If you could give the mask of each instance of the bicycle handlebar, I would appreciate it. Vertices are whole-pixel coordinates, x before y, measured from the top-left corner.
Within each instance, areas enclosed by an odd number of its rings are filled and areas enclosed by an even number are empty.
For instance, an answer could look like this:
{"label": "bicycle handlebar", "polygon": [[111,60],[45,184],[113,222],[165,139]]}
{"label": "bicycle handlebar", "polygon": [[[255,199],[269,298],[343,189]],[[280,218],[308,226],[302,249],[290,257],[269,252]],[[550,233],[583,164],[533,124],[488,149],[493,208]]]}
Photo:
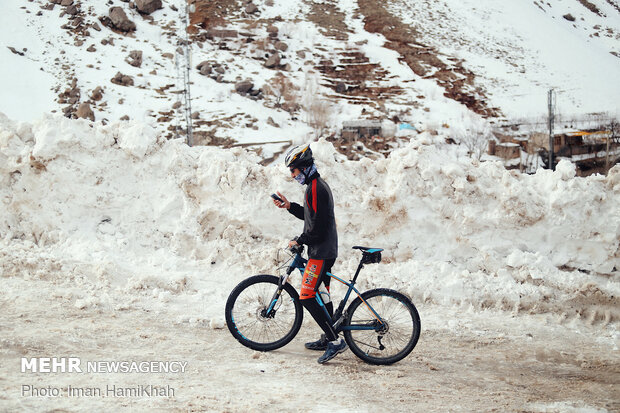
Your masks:
{"label": "bicycle handlebar", "polygon": [[295,245],[289,248],[290,252],[294,254],[302,254],[304,250],[304,246],[300,244],[296,245]]}

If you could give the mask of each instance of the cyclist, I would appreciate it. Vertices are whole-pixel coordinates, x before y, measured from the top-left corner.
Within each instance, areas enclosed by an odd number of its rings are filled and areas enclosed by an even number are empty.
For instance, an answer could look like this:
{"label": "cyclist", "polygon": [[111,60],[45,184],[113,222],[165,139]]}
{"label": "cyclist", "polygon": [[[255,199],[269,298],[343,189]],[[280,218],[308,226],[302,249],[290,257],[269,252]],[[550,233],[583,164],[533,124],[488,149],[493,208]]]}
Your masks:
{"label": "cyclist", "polygon": [[[304,221],[303,233],[295,240],[289,241],[289,247],[301,244],[308,245],[308,261],[302,279],[300,294],[300,301],[324,332],[318,341],[305,343],[305,347],[311,350],[325,350],[324,354],[317,361],[322,364],[347,350],[347,345],[343,339],[339,339],[332,327],[327,316],[315,298],[316,294],[322,286],[329,292],[330,277],[325,274],[330,272],[338,253],[338,242],[334,211],[333,197],[330,188],[318,173],[310,146],[306,144],[292,148],[285,156],[285,164],[294,179],[302,185],[307,185],[303,206],[293,202],[289,202],[281,193],[277,192],[282,201],[274,200],[274,204],[278,207],[287,209],[289,213]],[[330,301],[324,304],[331,317],[333,315],[333,305]],[[328,294],[320,296],[327,301]]]}

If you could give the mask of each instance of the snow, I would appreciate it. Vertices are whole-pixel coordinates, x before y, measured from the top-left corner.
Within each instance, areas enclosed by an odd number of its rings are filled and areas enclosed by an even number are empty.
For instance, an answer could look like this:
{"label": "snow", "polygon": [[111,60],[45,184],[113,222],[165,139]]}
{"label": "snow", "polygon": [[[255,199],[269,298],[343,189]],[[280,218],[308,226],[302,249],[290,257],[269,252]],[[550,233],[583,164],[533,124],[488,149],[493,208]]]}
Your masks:
{"label": "snow", "polygon": [[[616,97],[620,91],[620,68],[617,57],[609,52],[619,53],[618,43],[620,15],[608,1],[592,1],[605,16],[598,16],[577,2],[548,1],[523,3],[517,0],[498,2],[491,0],[478,1],[422,2],[410,0],[395,0],[390,2],[392,10],[400,15],[402,19],[420,29],[426,42],[438,47],[443,53],[460,57],[465,60],[465,65],[480,77],[478,83],[490,92],[489,99],[493,106],[500,107],[507,117],[538,116],[545,113],[547,105],[546,92],[553,87],[559,94],[557,99],[558,113],[573,115],[594,112],[608,112],[617,117],[619,109]],[[578,19],[574,22],[569,22],[561,16],[570,13]],[[406,8],[407,13],[398,13]],[[604,32],[609,27],[611,34]]]}
{"label": "snow", "polygon": [[[384,46],[384,37],[367,33],[352,0],[337,4],[351,30],[349,46],[366,39],[360,50],[390,73],[390,82],[407,85],[402,101],[391,104],[396,112],[419,94],[426,96],[424,107],[411,111],[413,129],[398,131],[407,140],[387,158],[348,160],[323,138],[312,143],[319,171],[333,189],[341,251],[333,273],[345,278],[354,273],[360,257],[353,244],[384,248],[382,264],[365,267],[357,286],[362,290],[383,286],[408,294],[420,311],[424,331],[417,348],[401,363],[388,367],[367,366],[346,352],[324,369],[317,369],[315,354],[306,352],[300,343],[313,338],[317,327],[307,319],[298,339],[278,352],[259,354],[240,346],[225,329],[223,307],[231,288],[252,274],[275,273],[277,252],[301,229],[301,222],[274,207],[268,194],[278,191],[301,203],[303,188],[291,180],[278,155],[289,143],[266,145],[259,154],[247,148],[187,147],[183,138],[167,139],[168,125],[157,121],[159,111],[168,111],[179,96],[161,98],[155,89],[169,85],[181,89],[175,61],[162,55],[176,52],[180,23],[181,0],[153,13],[153,23],[126,9],[137,25],[138,38],[94,30],[81,49],[61,29],[60,6],[35,17],[40,1],[6,4],[0,18],[0,89],[0,308],[1,410],[155,410],[247,411],[277,407],[291,412],[307,401],[299,382],[312,381],[326,397],[309,410],[374,411],[379,405],[387,411],[477,411],[495,408],[506,411],[597,412],[617,410],[617,397],[620,306],[620,166],[603,176],[577,177],[574,165],[561,159],[555,171],[539,170],[532,176],[506,170],[501,162],[471,160],[462,146],[444,143],[462,130],[487,128],[487,122],[448,98],[432,79],[420,79]],[[510,2],[419,2],[392,0],[390,8],[407,7],[402,17],[419,25],[425,18],[438,24],[421,26],[425,39],[449,55],[460,56],[488,90],[491,103],[516,116],[545,112],[546,89],[561,88],[557,105],[572,113],[617,109],[618,84],[617,39],[590,36],[595,25],[619,29],[618,14],[607,2],[594,1],[606,16],[604,21],[575,2],[550,1],[540,5]],[[90,359],[184,358],[192,370],[182,377],[149,376],[178,386],[179,397],[162,401],[123,399],[56,400],[20,397],[18,387],[29,381],[41,385],[77,383],[76,376],[19,374],[19,357],[66,355]],[[232,137],[239,143],[309,141],[315,134],[304,120],[232,92],[232,85],[196,75],[192,79],[193,107],[205,122],[228,118],[229,128],[215,128],[216,137]],[[289,46],[290,75],[305,92],[329,94],[295,51],[343,47],[306,20],[293,23],[310,5],[299,1],[273,0],[274,7],[257,1],[264,18],[284,18],[274,23]],[[259,86],[275,75],[259,63],[207,44],[192,47],[192,68],[205,59],[227,63],[227,81],[250,77]],[[96,122],[63,118],[55,97],[75,75],[83,97],[98,85],[104,86],[104,100],[96,108]],[[332,100],[332,127],[360,116],[362,107]],[[110,3],[81,1],[91,24],[110,7]],[[134,76],[138,88],[126,88],[108,82],[119,71]],[[145,52],[141,71],[123,62],[130,50]],[[110,375],[104,379],[124,385],[139,383],[144,377]],[[83,376],[85,384],[102,385],[102,377]],[[568,11],[579,18],[574,24],[561,18]],[[232,21],[229,28],[249,30],[241,21]],[[113,38],[116,46],[103,46],[100,40]],[[331,296],[341,298],[343,291],[335,285]],[[265,166],[261,162],[273,154],[276,162]],[[461,41],[449,38],[457,26]],[[92,42],[98,53],[84,51]],[[280,127],[265,123],[270,116]],[[13,54],[6,45],[26,54]]]}
{"label": "snow", "polygon": [[[128,291],[138,288],[162,288],[174,293],[211,291],[224,298],[228,289],[251,271],[268,270],[273,251],[297,231],[295,220],[274,209],[267,195],[277,190],[294,197],[300,191],[279,166],[258,166],[256,157],[239,148],[228,150],[200,147],[188,148],[179,140],[165,141],[147,125],[136,123],[99,124],[48,116],[30,126],[3,118],[1,136],[4,211],[0,214],[0,237],[11,258],[2,262],[6,270],[19,265],[21,253],[44,254],[62,262],[68,257],[89,268],[95,288],[101,287],[95,278],[106,279],[106,286]],[[566,306],[580,289],[593,282],[606,298],[617,296],[620,288],[616,278],[602,275],[617,272],[620,230],[618,168],[613,169],[607,177],[576,178],[574,165],[562,159],[555,172],[542,171],[530,176],[506,171],[500,163],[486,162],[480,165],[466,157],[456,161],[445,154],[440,138],[415,140],[385,160],[348,162],[325,140],[312,144],[321,170],[334,189],[342,254],[337,272],[352,273],[358,259],[346,246],[365,244],[386,248],[386,262],[381,271],[364,279],[365,286],[383,286],[403,290],[419,301],[484,308],[490,304],[501,310],[547,312],[573,318],[581,310],[615,324],[618,317],[617,308],[593,303],[584,310]],[[223,282],[195,275],[224,269],[229,274]],[[200,315],[208,321],[222,319],[221,309],[215,305]],[[540,287],[526,282],[527,278],[546,280]],[[540,302],[549,294],[554,298],[548,303]]]}
{"label": "snow", "polygon": [[[0,36],[0,59],[3,63],[0,67],[0,73],[2,96],[0,103],[0,111],[8,114],[13,118],[21,120],[32,120],[33,113],[39,114],[53,110],[54,95],[51,90],[55,81],[54,77],[44,70],[44,64],[40,60],[40,55],[45,48],[41,41],[26,27],[13,23],[22,19],[16,3],[11,8],[4,4],[3,11],[0,15],[0,27],[8,31]],[[8,48],[12,47],[17,51],[23,53],[24,57],[17,55]]]}
{"label": "snow", "polygon": [[[241,148],[189,147],[180,140],[165,140],[147,125],[136,122],[103,124],[48,115],[31,125],[0,116],[0,269],[5,303],[24,299],[23,292],[30,290],[71,305],[78,314],[99,311],[109,314],[140,308],[181,325],[216,331],[224,326],[223,305],[231,288],[252,273],[274,273],[276,250],[299,231],[300,222],[274,207],[268,195],[277,190],[300,202],[302,190],[280,165],[260,166],[257,156]],[[323,139],[312,144],[319,168],[334,192],[341,253],[333,272],[341,276],[354,273],[359,257],[348,247],[361,244],[385,248],[383,263],[363,270],[360,289],[379,287],[393,288],[408,294],[422,311],[422,322],[442,326],[446,321],[429,314],[455,310],[485,317],[510,317],[523,330],[531,329],[529,315],[546,316],[550,323],[566,323],[587,336],[592,325],[607,351],[617,351],[619,314],[615,299],[620,292],[618,250],[620,235],[620,169],[616,166],[607,176],[575,177],[575,167],[563,159],[555,172],[543,170],[530,176],[504,170],[500,163],[474,161],[452,155],[441,138],[424,133],[383,160],[348,161]],[[241,359],[251,354],[238,348]],[[335,287],[333,297],[343,293]]]}

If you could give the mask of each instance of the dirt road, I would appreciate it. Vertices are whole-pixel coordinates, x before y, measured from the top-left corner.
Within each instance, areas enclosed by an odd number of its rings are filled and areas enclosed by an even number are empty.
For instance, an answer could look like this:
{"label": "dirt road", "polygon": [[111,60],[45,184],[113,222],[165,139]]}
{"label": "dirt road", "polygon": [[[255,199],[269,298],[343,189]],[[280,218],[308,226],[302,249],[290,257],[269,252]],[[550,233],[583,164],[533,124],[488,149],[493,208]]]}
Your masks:
{"label": "dirt road", "polygon": [[[367,365],[348,351],[324,366],[315,362],[320,353],[304,350],[303,343],[317,335],[317,328],[306,320],[299,336],[285,348],[269,353],[258,353],[240,346],[226,330],[195,323],[174,322],[175,317],[135,306],[126,310],[111,311],[107,308],[81,309],[53,293],[46,299],[39,294],[25,291],[22,296],[2,297],[0,303],[0,349],[0,411],[7,411],[183,411],[258,411],[276,408],[281,411],[384,411],[500,411],[581,412],[620,411],[620,355],[617,338],[607,327],[555,322],[548,318],[512,317],[506,314],[465,312],[437,307],[419,307],[424,330],[413,354],[401,362],[387,367]],[[180,360],[188,362],[184,373],[21,373],[21,357],[79,357],[81,362],[106,360],[163,361]],[[127,388],[148,384],[170,389],[168,396],[109,396],[107,387]],[[69,397],[66,388],[70,385],[74,388],[101,389],[102,395]],[[60,393],[57,397],[37,397],[24,390],[25,385],[33,389],[58,388]]]}

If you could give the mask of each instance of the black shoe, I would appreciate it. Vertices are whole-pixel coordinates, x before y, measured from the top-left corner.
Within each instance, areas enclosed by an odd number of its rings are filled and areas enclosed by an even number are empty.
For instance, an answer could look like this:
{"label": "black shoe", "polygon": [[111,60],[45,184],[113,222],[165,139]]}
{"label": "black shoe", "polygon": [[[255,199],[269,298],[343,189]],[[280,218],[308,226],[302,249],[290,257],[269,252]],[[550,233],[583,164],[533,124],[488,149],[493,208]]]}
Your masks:
{"label": "black shoe", "polygon": [[328,341],[325,334],[321,334],[321,336],[319,340],[313,342],[309,342],[305,343],[305,348],[311,350],[325,351],[326,350],[328,345]]}
{"label": "black shoe", "polygon": [[329,342],[327,348],[325,352],[322,356],[318,358],[318,363],[322,364],[332,359],[337,355],[347,350],[348,347],[344,339],[340,339],[340,342],[336,344]]}

